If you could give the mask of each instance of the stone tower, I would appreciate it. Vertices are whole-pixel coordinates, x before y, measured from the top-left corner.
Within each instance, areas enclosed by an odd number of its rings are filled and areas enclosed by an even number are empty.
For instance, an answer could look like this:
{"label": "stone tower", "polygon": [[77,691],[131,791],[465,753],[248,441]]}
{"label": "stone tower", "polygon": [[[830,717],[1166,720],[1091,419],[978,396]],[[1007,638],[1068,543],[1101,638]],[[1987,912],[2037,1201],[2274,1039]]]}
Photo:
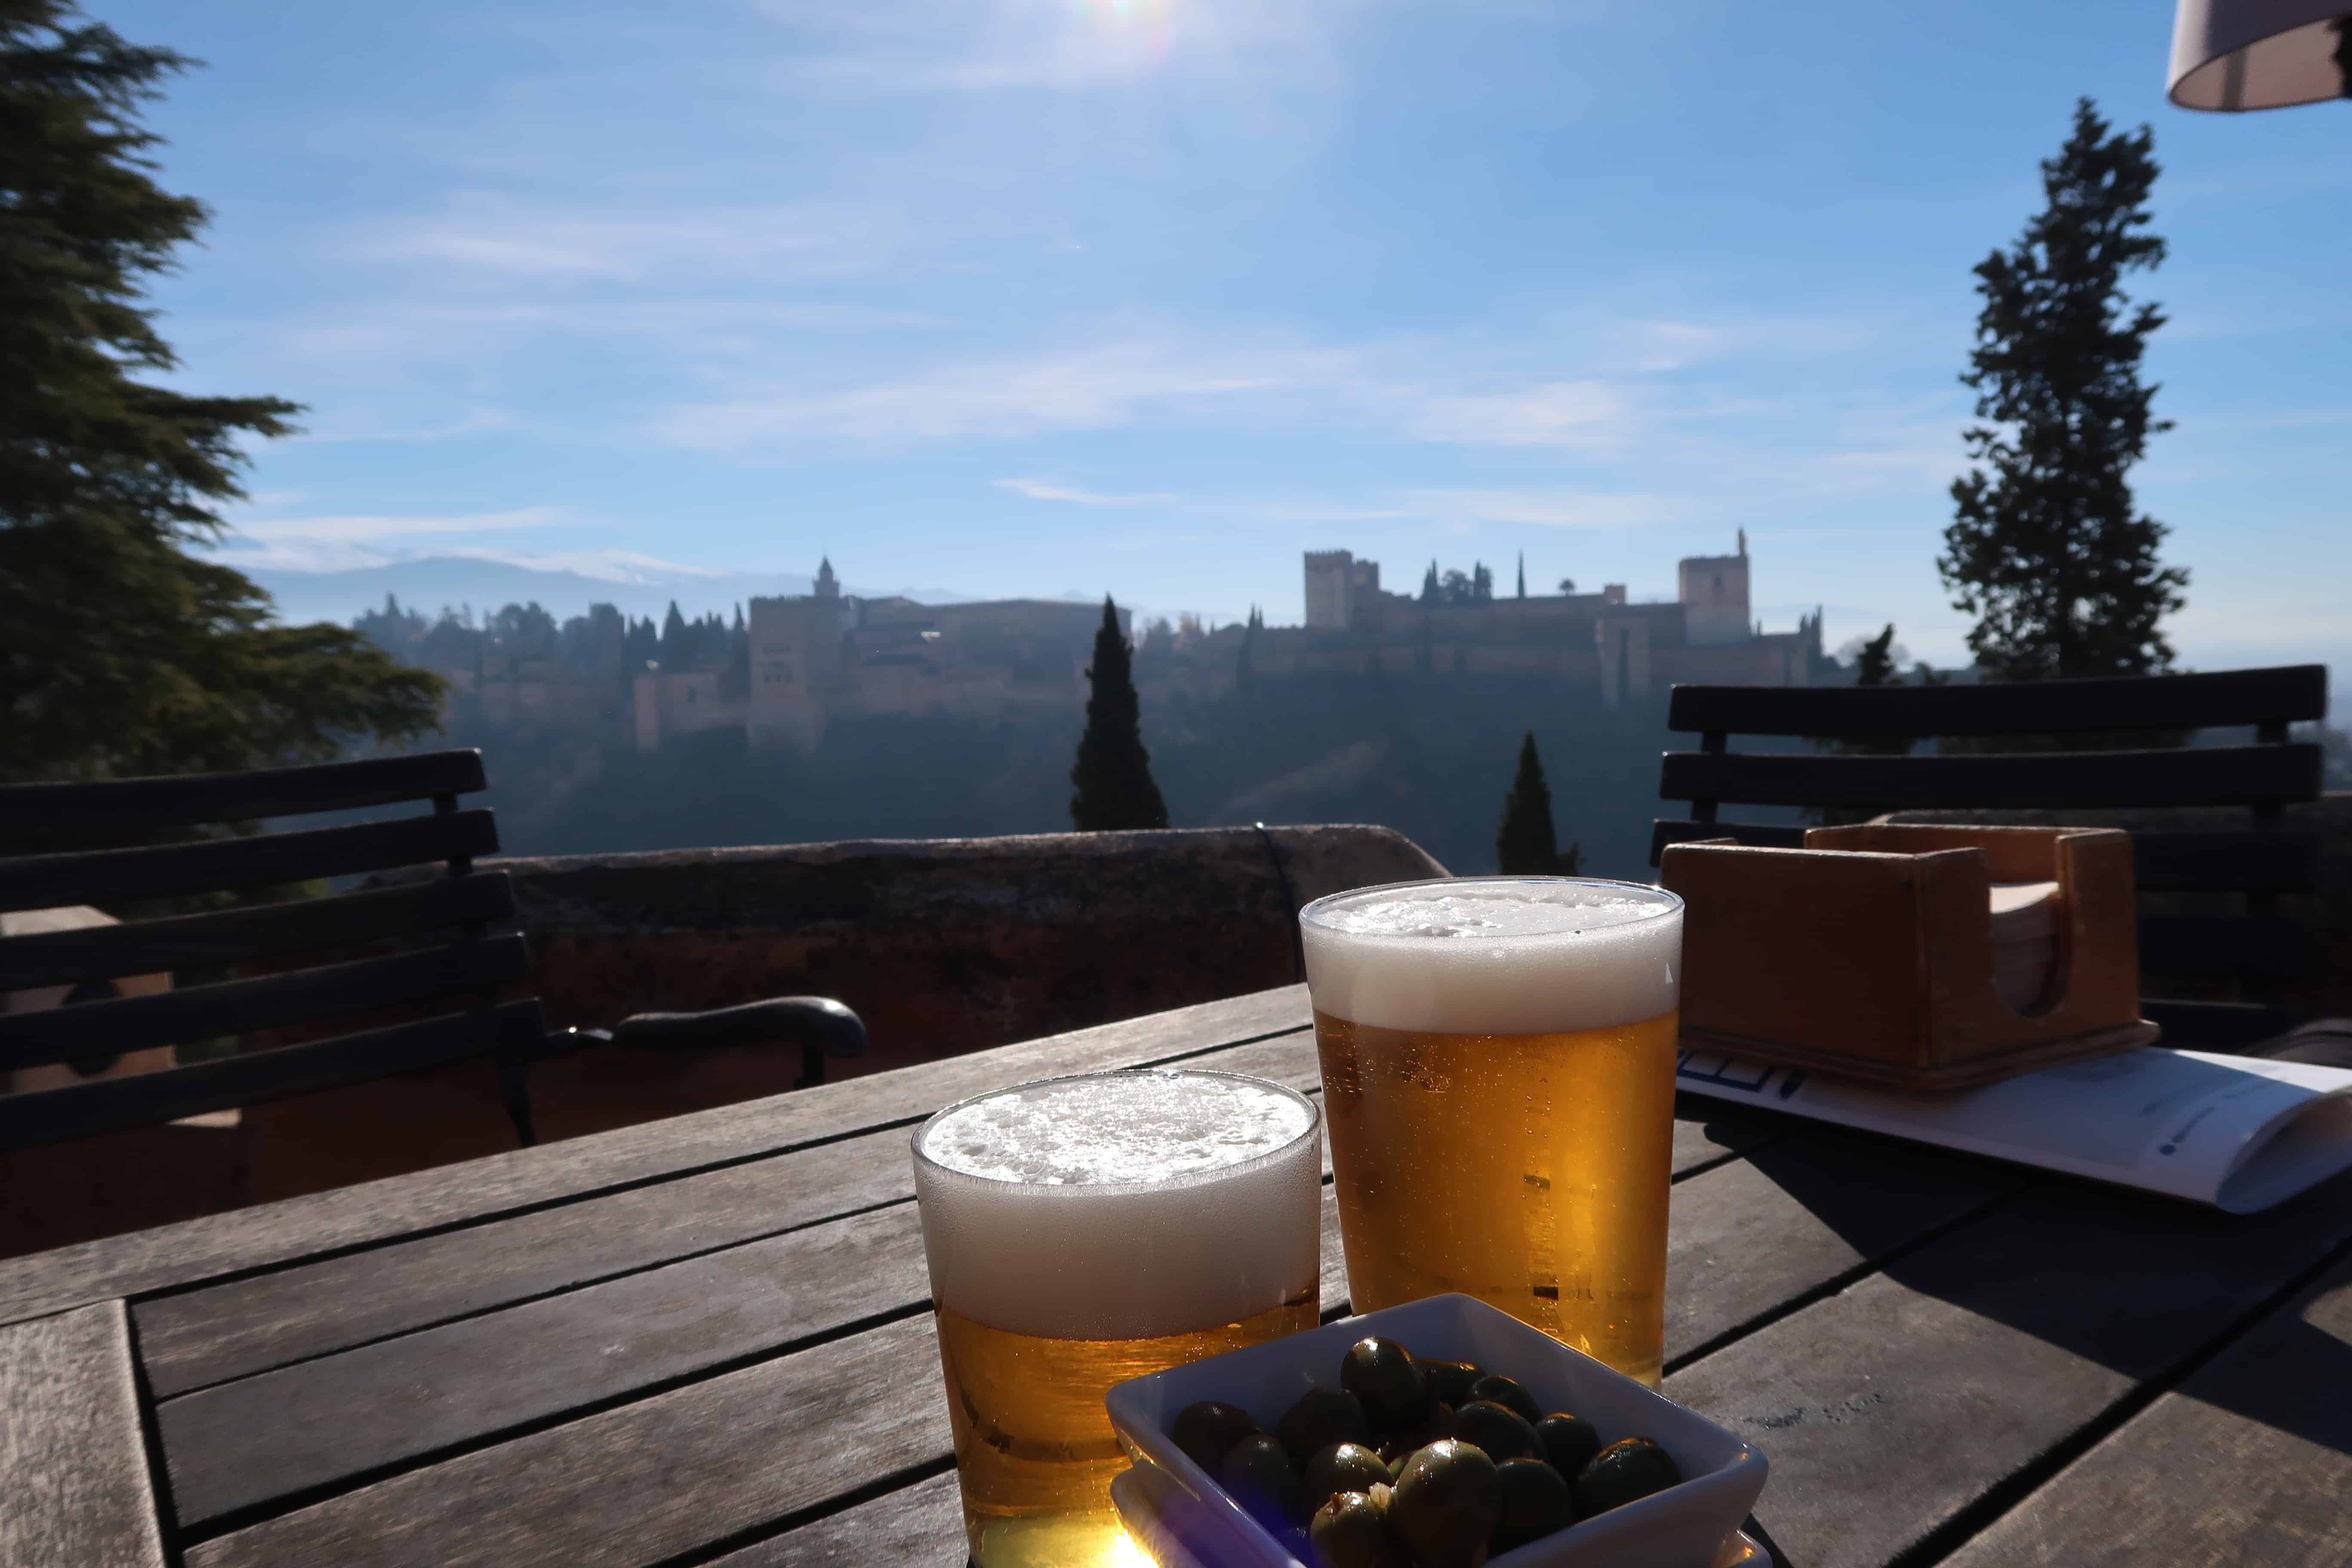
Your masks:
{"label": "stone tower", "polygon": [[1749,563],[1744,530],[1740,531],[1738,553],[1726,556],[1685,558],[1679,563],[1678,599],[1684,607],[1686,641],[1692,647],[1718,646],[1746,642],[1754,635],[1750,614]]}

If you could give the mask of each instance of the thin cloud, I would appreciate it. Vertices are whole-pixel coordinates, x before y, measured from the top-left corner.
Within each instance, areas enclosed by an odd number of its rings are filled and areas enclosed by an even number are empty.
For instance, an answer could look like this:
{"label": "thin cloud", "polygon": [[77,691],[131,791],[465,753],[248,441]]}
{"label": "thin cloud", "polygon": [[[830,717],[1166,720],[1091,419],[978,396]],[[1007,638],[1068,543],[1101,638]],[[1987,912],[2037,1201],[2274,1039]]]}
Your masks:
{"label": "thin cloud", "polygon": [[1546,383],[1517,391],[1488,395],[1443,395],[1431,398],[1412,421],[1412,432],[1424,439],[1466,445],[1509,447],[1559,447],[1593,450],[1620,447],[1629,435],[1633,414],[1625,390],[1614,383],[1593,379]]}
{"label": "thin cloud", "polygon": [[570,521],[563,508],[532,507],[501,511],[436,515],[341,515],[245,520],[235,524],[237,532],[249,540],[263,542],[305,541],[318,542],[362,543],[372,541],[422,535],[464,534],[551,527]]}
{"label": "thin cloud", "polygon": [[1165,492],[1118,494],[1093,491],[1034,479],[1002,479],[992,482],[996,486],[1032,500],[1097,507],[1122,507],[1175,502],[1178,497]]}
{"label": "thin cloud", "polygon": [[1346,355],[1307,351],[1202,357],[1152,342],[1129,342],[1037,356],[986,359],[932,366],[906,375],[822,389],[752,390],[732,399],[680,406],[653,422],[653,435],[677,445],[701,450],[735,451],[821,440],[887,443],[982,437],[1013,438],[1060,431],[1113,428],[1133,423],[1147,408],[1180,415],[1335,383]]}
{"label": "thin cloud", "polygon": [[488,278],[550,283],[640,282],[681,275],[835,275],[862,270],[886,257],[901,241],[906,225],[891,209],[868,205],[736,205],[616,210],[609,204],[564,208],[473,195],[455,201],[449,212],[402,220],[358,241],[354,248],[369,259],[417,262]]}

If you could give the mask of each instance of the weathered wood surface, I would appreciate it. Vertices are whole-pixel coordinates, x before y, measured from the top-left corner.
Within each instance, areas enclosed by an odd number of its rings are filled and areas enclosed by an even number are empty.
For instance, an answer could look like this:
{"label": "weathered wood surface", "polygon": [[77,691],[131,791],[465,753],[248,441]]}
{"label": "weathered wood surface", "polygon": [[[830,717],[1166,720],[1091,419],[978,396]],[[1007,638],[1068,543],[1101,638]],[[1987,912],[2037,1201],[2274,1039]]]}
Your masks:
{"label": "weathered wood surface", "polygon": [[2352,1560],[2352,1261],[2339,1261],[2328,1273],[2075,1461],[1948,1560],[1948,1568],[2127,1568],[2159,1562],[2170,1568],[2337,1568]]}
{"label": "weathered wood surface", "polygon": [[800,1147],[893,1123],[911,1123],[942,1105],[1013,1079],[1171,1059],[1303,1027],[1308,1016],[1304,986],[1291,986],[955,1058],[919,1070],[877,1074],[530,1150],[454,1165],[0,1262],[0,1323],[122,1296],[159,1292],[227,1274],[382,1241]]}
{"label": "weathered wood surface", "polygon": [[[180,1521],[194,1524],[275,1498],[351,1479],[615,1397],[856,1321],[922,1310],[929,1301],[902,1130],[146,1304],[139,1318],[149,1377],[164,1398],[158,1415]],[[1722,1210],[1746,1194],[1717,1165],[1729,1152],[1701,1122],[1684,1121],[1688,1168],[1699,1173],[1675,1211],[1718,1234],[1729,1229]],[[1822,1223],[1790,1213],[1741,1239],[1780,1267],[1818,1258],[1819,1284],[1855,1259]],[[1311,1042],[1288,1036],[1199,1058],[1203,1064],[1299,1083],[1316,1074]],[[1335,1314],[1348,1299],[1337,1212],[1326,1189],[1323,1304]],[[1708,1321],[1738,1314],[1727,1294],[1743,1277],[1728,1268],[1707,1276]],[[646,1258],[720,1246],[733,1230],[766,1237],[636,1273]],[[1923,1212],[1905,1229],[1889,1215],[1880,1228],[1908,1236],[1941,1216]],[[1932,1176],[1890,1184],[1899,1196],[1937,1188]],[[1847,1161],[1839,1179],[1879,1174],[1876,1163]],[[854,1219],[808,1226],[808,1216],[858,1212]],[[268,1326],[242,1335],[217,1331],[228,1324]],[[377,1413],[364,1424],[348,1420],[354,1408]],[[522,1304],[489,1310],[499,1297]]]}
{"label": "weathered wood surface", "polygon": [[2035,1187],[1838,1293],[1771,1323],[1668,1377],[1664,1391],[1754,1441],[1771,1457],[1772,1478],[1759,1512],[1791,1561],[1807,1568],[1864,1568],[1917,1550],[1999,1487],[2026,1477],[2137,1386],[2177,1370],[2273,1291],[2352,1236],[2352,1175],[2262,1215],[2240,1219],[2153,1197],[2056,1184]]}
{"label": "weathered wood surface", "polygon": [[[439,1225],[415,1216],[451,1197],[404,1177],[391,1213],[360,1208],[326,1216],[365,1232],[357,1243],[266,1259],[216,1283],[218,1250],[134,1308],[173,1509],[166,1542],[190,1568],[323,1568],[326,1564],[718,1563],[735,1568],[877,1562],[956,1564],[962,1542],[905,1145],[909,1127],[937,1104],[1017,1077],[1176,1058],[1314,1086],[1303,999],[1295,990],[842,1084],[757,1108],[677,1120],[666,1154],[616,1133],[530,1187],[532,1155],[476,1163],[493,1190]],[[2345,1561],[2333,1499],[2352,1485],[2341,1388],[2352,1383],[2352,1176],[2265,1215],[2242,1219],[1801,1122],[1685,1100],[1675,1128],[1667,1392],[1759,1441],[1775,1468],[1759,1514],[1790,1562],[1807,1568],[2129,1562],[2106,1542],[2186,1540],[2185,1563]],[[1328,1185],[1323,1217],[1327,1316],[1346,1300],[1345,1265]],[[2239,1456],[2230,1507],[2200,1515],[2208,1455]],[[156,1265],[157,1247],[67,1275]],[[2140,1536],[2116,1528],[2136,1509],[2153,1521]]]}
{"label": "weathered wood surface", "polygon": [[[144,1363],[158,1395],[170,1394],[449,1320],[913,1196],[907,1124],[900,1121],[881,1130],[621,1192],[150,1300],[136,1308]],[[1202,1055],[1198,1063],[1312,1088],[1319,1082],[1310,1037],[1294,1033]]]}
{"label": "weathered wood surface", "polygon": [[115,1302],[0,1328],[0,1564],[104,1564],[108,1568],[161,1568],[165,1561],[151,1492],[125,1315]]}
{"label": "weathered wood surface", "polygon": [[956,1475],[950,1470],[712,1560],[708,1568],[863,1568],[880,1563],[952,1567],[964,1560],[965,1542]]}
{"label": "weathered wood surface", "polygon": [[950,1451],[946,1405],[936,1396],[937,1343],[927,1314],[720,1375],[374,1485],[194,1546],[185,1555],[190,1568],[335,1563],[355,1568],[519,1568],[653,1563],[824,1503],[896,1473],[939,1463]]}

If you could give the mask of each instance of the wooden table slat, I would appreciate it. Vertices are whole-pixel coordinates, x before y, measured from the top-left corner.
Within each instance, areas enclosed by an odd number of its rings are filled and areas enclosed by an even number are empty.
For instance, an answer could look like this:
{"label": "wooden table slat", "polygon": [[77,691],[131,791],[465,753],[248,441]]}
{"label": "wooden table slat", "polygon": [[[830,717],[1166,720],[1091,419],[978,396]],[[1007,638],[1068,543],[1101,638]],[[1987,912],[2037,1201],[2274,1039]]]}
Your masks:
{"label": "wooden table slat", "polygon": [[1012,1080],[1165,1060],[1303,1027],[1309,1022],[1305,987],[1293,985],[656,1121],[0,1262],[0,1323],[99,1301],[171,1289],[226,1275],[481,1219],[914,1120],[946,1103]]}
{"label": "wooden table slat", "polygon": [[728,1539],[858,1489],[882,1477],[940,1461],[951,1450],[932,1323],[927,1314],[757,1364],[395,1478],[193,1546],[184,1555],[190,1568],[474,1568],[562,1564],[568,1568],[636,1568]]}
{"label": "wooden table slat", "polygon": [[898,1568],[959,1568],[966,1562],[966,1543],[956,1474],[950,1470],[712,1560],[706,1568],[867,1568],[887,1563]]}
{"label": "wooden table slat", "polygon": [[2231,1216],[2160,1198],[2061,1183],[2038,1187],[1840,1292],[1779,1321],[1668,1377],[1664,1392],[1755,1442],[1769,1457],[1773,1473],[1758,1511],[1791,1559],[1808,1568],[1878,1568],[2001,1482],[2029,1467],[2142,1384],[2182,1364],[2231,1322],[2352,1235],[2352,1174],[2256,1216]]}
{"label": "wooden table slat", "polygon": [[2352,1561],[2352,1260],[2347,1260],[2100,1443],[1947,1560],[1947,1568],[2127,1568],[2158,1562],[2173,1568],[2259,1563],[2267,1568],[2339,1568]]}
{"label": "wooden table slat", "polygon": [[[907,1128],[900,1126],[720,1169],[142,1302],[135,1307],[143,1366],[158,1396],[170,1395],[525,1300],[913,1196]],[[1209,1053],[1200,1062],[1310,1088],[1319,1081],[1311,1037],[1294,1034]]]}
{"label": "wooden table slat", "polygon": [[127,1319],[120,1303],[108,1303],[0,1328],[0,1564],[104,1564],[108,1568],[162,1568],[164,1562],[136,1394]]}

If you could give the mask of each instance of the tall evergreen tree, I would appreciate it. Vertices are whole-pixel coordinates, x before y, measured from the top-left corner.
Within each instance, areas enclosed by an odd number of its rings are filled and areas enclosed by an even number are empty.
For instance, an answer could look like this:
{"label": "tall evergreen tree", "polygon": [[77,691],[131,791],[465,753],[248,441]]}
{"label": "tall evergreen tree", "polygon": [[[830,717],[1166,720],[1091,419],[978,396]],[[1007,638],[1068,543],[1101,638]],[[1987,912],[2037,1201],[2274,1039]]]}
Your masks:
{"label": "tall evergreen tree", "polygon": [[690,668],[690,631],[674,598],[669,604],[660,634],[658,658],[664,673],[672,673]]}
{"label": "tall evergreen tree", "polygon": [[1132,679],[1131,649],[1121,630],[1114,603],[1107,596],[1087,675],[1090,687],[1086,722],[1071,776],[1075,790],[1070,807],[1074,826],[1082,832],[1167,827],[1167,810],[1151,773],[1139,730],[1139,703]]}
{"label": "tall evergreen tree", "polygon": [[1524,559],[1524,552],[1521,551],[1518,557],[1517,582],[1517,597],[1522,599],[1527,597],[1526,577]]}
{"label": "tall evergreen tree", "polygon": [[1437,563],[1433,558],[1425,575],[1419,601],[1424,605],[1434,605],[1441,602],[1443,594]]}
{"label": "tall evergreen tree", "polygon": [[2158,623],[2183,604],[2188,571],[2158,562],[2165,527],[2136,510],[2126,471],[2144,455],[2148,436],[2170,427],[2149,413],[2155,388],[2138,378],[2147,341],[2166,320],[2156,305],[2130,301],[2120,287],[2126,272],[2155,268],[2166,253],[2146,205],[2158,174],[2149,130],[2115,134],[2085,98],[2075,108],[2073,133],[2056,157],[2042,163],[2047,204],[2010,251],[1995,251],[1975,268],[1983,302],[1965,384],[1977,390],[1979,424],[1965,433],[1974,468],[1950,487],[1957,510],[1937,565],[1957,606],[1979,617],[1968,640],[1980,668],[1996,680],[2144,674],[2168,668],[2173,654]]}
{"label": "tall evergreen tree", "polygon": [[1895,628],[1893,623],[1888,623],[1877,637],[1864,641],[1857,652],[1855,686],[1873,687],[1902,684],[1892,651]]}
{"label": "tall evergreen tree", "polygon": [[349,627],[279,625],[268,596],[237,571],[185,552],[223,533],[219,505],[241,498],[242,437],[285,435],[297,406],[279,398],[187,395],[159,383],[179,362],[155,328],[144,290],[207,217],[201,202],[163,191],[149,177],[156,138],[138,122],[163,79],[194,63],[169,49],[133,46],[61,0],[0,0],[0,715],[5,715],[0,779],[86,777],[248,767],[332,757],[352,739],[404,740],[436,729],[443,681],[399,663]]}
{"label": "tall evergreen tree", "polygon": [[1499,872],[1506,875],[1576,875],[1581,868],[1580,846],[1572,844],[1564,851],[1558,848],[1549,789],[1531,730],[1524,738],[1514,782],[1507,794],[1496,844]]}

